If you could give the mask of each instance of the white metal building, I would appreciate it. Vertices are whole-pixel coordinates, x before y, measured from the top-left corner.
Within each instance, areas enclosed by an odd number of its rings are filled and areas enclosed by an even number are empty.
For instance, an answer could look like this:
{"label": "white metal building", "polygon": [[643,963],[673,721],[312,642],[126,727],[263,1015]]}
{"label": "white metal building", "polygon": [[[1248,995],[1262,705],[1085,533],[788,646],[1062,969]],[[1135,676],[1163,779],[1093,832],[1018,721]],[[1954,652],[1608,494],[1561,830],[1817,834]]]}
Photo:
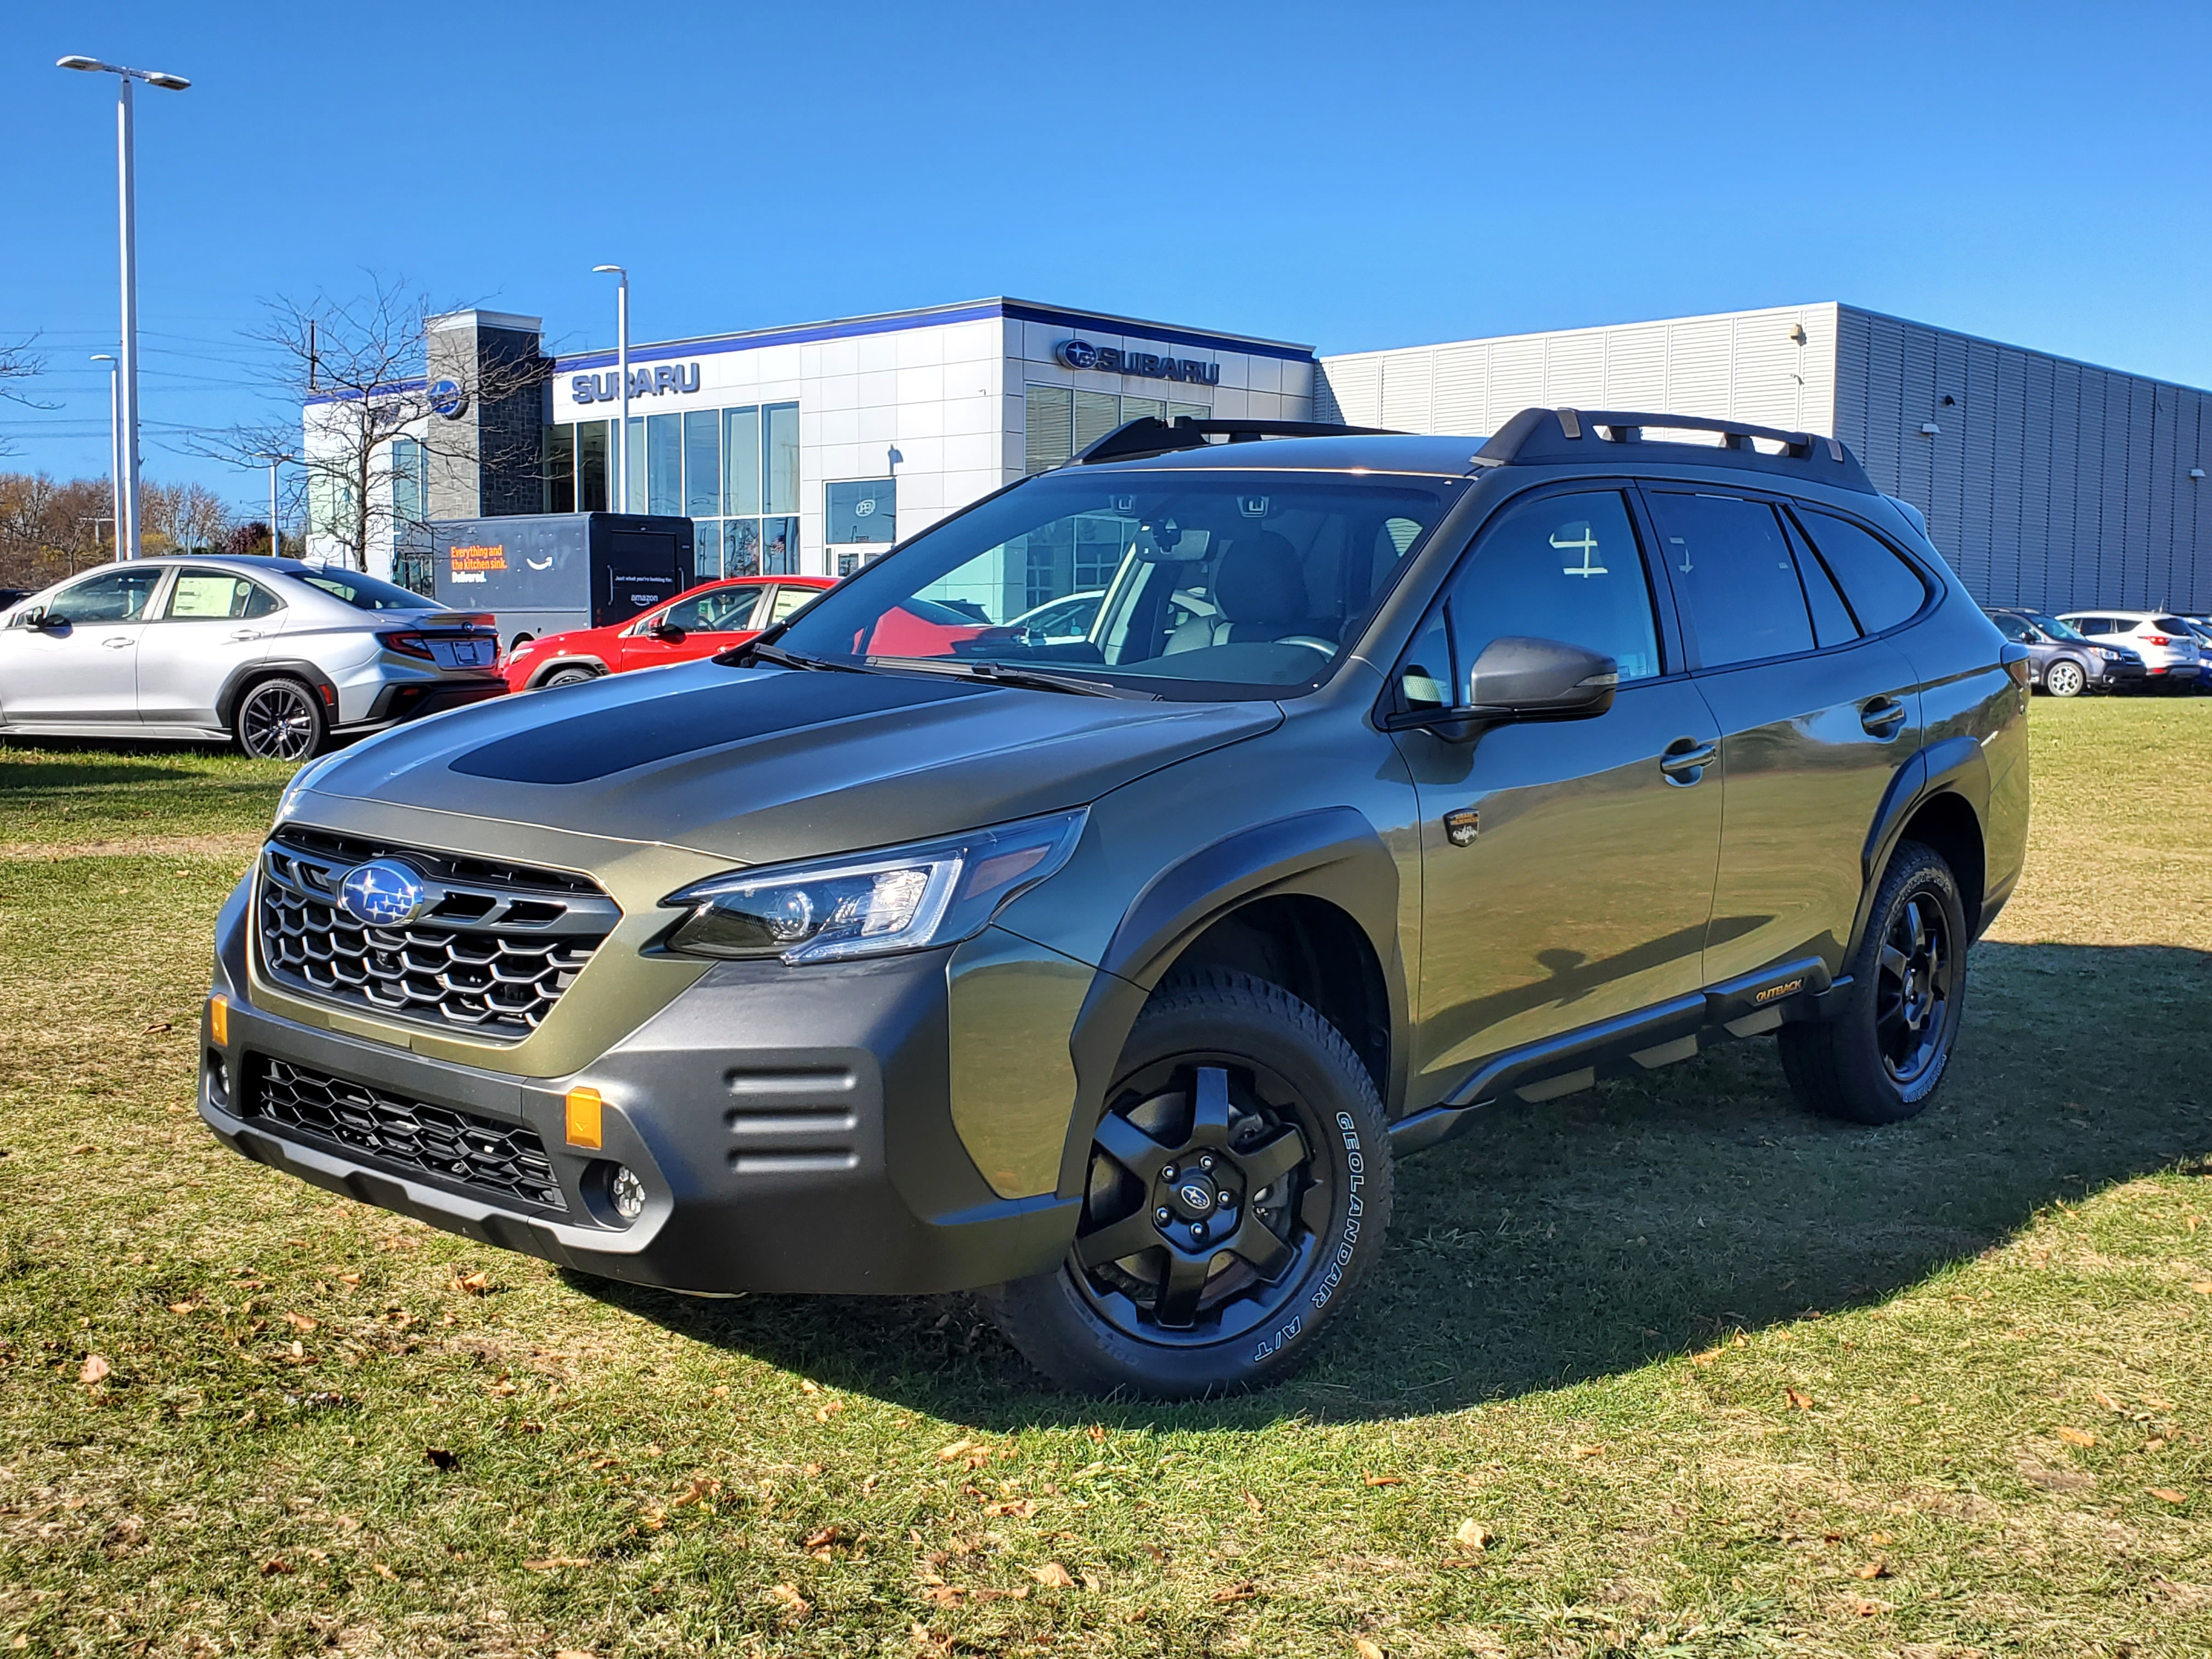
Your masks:
{"label": "white metal building", "polygon": [[2085,605],[2212,610],[2212,499],[2204,472],[2212,452],[2211,393],[1830,302],[1403,348],[1322,358],[1316,418],[1417,431],[1486,434],[1527,405],[1666,411],[1728,418],[1839,437],[1859,454],[1877,485],[1921,508],[1935,540],[1984,604],[2028,604],[2055,611]]}

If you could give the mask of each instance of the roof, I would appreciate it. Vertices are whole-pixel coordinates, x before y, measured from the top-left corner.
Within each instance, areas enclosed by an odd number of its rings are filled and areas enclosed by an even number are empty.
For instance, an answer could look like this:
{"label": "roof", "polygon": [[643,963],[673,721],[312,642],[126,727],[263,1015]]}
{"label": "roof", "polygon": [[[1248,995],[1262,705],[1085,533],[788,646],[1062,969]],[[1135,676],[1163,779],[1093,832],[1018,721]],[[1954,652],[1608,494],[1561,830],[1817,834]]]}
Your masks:
{"label": "roof", "polygon": [[1287,437],[1175,450],[1124,460],[1094,463],[1079,470],[1085,472],[1148,471],[1169,470],[1257,471],[1370,471],[1464,477],[1474,471],[1473,458],[1482,439],[1419,434],[1374,434],[1332,437]]}

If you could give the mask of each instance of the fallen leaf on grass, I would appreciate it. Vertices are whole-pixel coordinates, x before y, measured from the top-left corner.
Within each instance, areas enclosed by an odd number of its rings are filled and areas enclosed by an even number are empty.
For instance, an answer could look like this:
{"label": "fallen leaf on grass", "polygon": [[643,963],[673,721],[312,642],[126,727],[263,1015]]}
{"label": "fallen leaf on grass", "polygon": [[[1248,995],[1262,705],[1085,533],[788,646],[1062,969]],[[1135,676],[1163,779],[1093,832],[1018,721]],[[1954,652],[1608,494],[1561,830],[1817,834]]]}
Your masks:
{"label": "fallen leaf on grass", "polygon": [[847,1535],[842,1527],[833,1524],[817,1528],[802,1540],[802,1547],[813,1552],[825,1552],[829,1547],[847,1541]]}
{"label": "fallen leaf on grass", "polygon": [[556,1650],[552,1659],[597,1659],[597,1656],[590,1650],[569,1649]]}
{"label": "fallen leaf on grass", "polygon": [[1386,1650],[1374,1642],[1364,1637],[1354,1638],[1354,1649],[1358,1659],[1387,1659]]}
{"label": "fallen leaf on grass", "polygon": [[2093,1391],[2093,1398],[2100,1407],[2115,1413],[2124,1414],[2125,1408],[2109,1395],[2100,1391]]}
{"label": "fallen leaf on grass", "polygon": [[168,1311],[174,1315],[180,1316],[187,1316],[197,1310],[198,1304],[190,1301],[183,1301],[167,1304]]}
{"label": "fallen leaf on grass", "polygon": [[2179,1490],[2168,1487],[2149,1488],[2150,1495],[2169,1504],[2179,1504],[2187,1503],[2188,1494]]}
{"label": "fallen leaf on grass", "polygon": [[1881,1533],[1874,1533],[1868,1535],[1867,1543],[1876,1547],[1887,1547],[1893,1545],[1894,1540],[1890,1535]]}
{"label": "fallen leaf on grass", "polygon": [[1224,1604],[1247,1601],[1255,1599],[1257,1595],[1256,1582],[1248,1580],[1229,1588],[1215,1591],[1210,1599],[1216,1604]]}
{"label": "fallen leaf on grass", "polygon": [[1060,1562],[1054,1560],[1030,1570],[1030,1576],[1044,1587],[1057,1589],[1073,1589],[1076,1582],[1073,1577]]}
{"label": "fallen leaf on grass", "polygon": [[340,1281],[349,1285],[358,1286],[362,1282],[362,1275],[357,1272],[340,1273],[337,1277]]}
{"label": "fallen leaf on grass", "polygon": [[980,1449],[977,1442],[963,1438],[939,1449],[936,1454],[938,1461],[950,1462],[958,1460]]}
{"label": "fallen leaf on grass", "polygon": [[1252,1492],[1247,1491],[1243,1494],[1244,1504],[1256,1515],[1265,1514],[1261,1503]]}
{"label": "fallen leaf on grass", "polygon": [[272,1558],[263,1565],[260,1570],[263,1576],[289,1575],[295,1570],[281,1558]]}
{"label": "fallen leaf on grass", "polygon": [[959,1606],[966,1593],[959,1588],[939,1583],[925,1584],[921,1591],[924,1600],[933,1605],[941,1607]]}
{"label": "fallen leaf on grass", "polygon": [[388,1581],[397,1582],[398,1575],[394,1570],[383,1562],[372,1563],[372,1570],[379,1576]]}
{"label": "fallen leaf on grass", "polygon": [[1604,1444],[1578,1445],[1571,1448],[1571,1456],[1577,1460],[1595,1457],[1602,1455],[1605,1449]]}
{"label": "fallen leaf on grass", "polygon": [[1107,1434],[1102,1425],[1093,1425],[1088,1426],[1085,1431],[1087,1437],[1095,1443],[1103,1443]]}
{"label": "fallen leaf on grass", "polygon": [[78,1375],[79,1382],[87,1385],[98,1383],[111,1375],[112,1368],[108,1361],[99,1353],[89,1353],[83,1361]]}
{"label": "fallen leaf on grass", "polygon": [[1037,1506],[1034,1500],[1025,1498],[1004,1501],[986,1506],[985,1514],[1024,1519],[1034,1517]]}
{"label": "fallen leaf on grass", "polygon": [[1888,1604],[1878,1601],[1861,1599],[1855,1602],[1853,1611],[1860,1617],[1872,1617],[1888,1609]]}
{"label": "fallen leaf on grass", "polygon": [[1716,1362],[1723,1351],[1723,1347],[1717,1346],[1691,1355],[1692,1364],[1707,1367]]}
{"label": "fallen leaf on grass", "polygon": [[1381,1475],[1369,1474],[1363,1477],[1364,1484],[1370,1487],[1392,1486],[1403,1484],[1403,1478],[1393,1475]]}
{"label": "fallen leaf on grass", "polygon": [[441,1448],[425,1448],[426,1461],[441,1471],[452,1471],[458,1468],[459,1460],[457,1455],[448,1449]]}
{"label": "fallen leaf on grass", "polygon": [[561,1556],[524,1560],[522,1564],[526,1570],[536,1571],[549,1571],[589,1566],[592,1563],[587,1559]]}
{"label": "fallen leaf on grass", "polygon": [[2057,1431],[2060,1439],[2069,1444],[2084,1448],[2095,1446],[2098,1438],[2094,1433],[2067,1426],[2061,1426]]}
{"label": "fallen leaf on grass", "polygon": [[1787,1388],[1785,1391],[1785,1401],[1790,1407],[1808,1412],[1814,1404],[1813,1397],[1793,1388]]}
{"label": "fallen leaf on grass", "polygon": [[1892,1576],[1893,1571],[1886,1560],[1877,1559],[1861,1566],[1855,1572],[1855,1577],[1862,1580],[1873,1580]]}
{"label": "fallen leaf on grass", "polygon": [[285,1316],[287,1322],[302,1332],[311,1331],[318,1328],[319,1322],[312,1317],[295,1311],[288,1311]]}
{"label": "fallen leaf on grass", "polygon": [[718,1494],[722,1489],[722,1483],[718,1480],[703,1476],[694,1477],[685,1492],[673,1499],[669,1505],[670,1509],[680,1508],[692,1504],[702,1502]]}
{"label": "fallen leaf on grass", "polygon": [[2212,1280],[2191,1281],[2188,1287],[2191,1291],[2197,1294],[2212,1295]]}
{"label": "fallen leaf on grass", "polygon": [[1490,1530],[1472,1518],[1464,1519],[1453,1535],[1455,1542],[1461,1550],[1471,1554],[1483,1553],[1494,1536]]}
{"label": "fallen leaf on grass", "polygon": [[384,1248],[390,1249],[411,1249],[419,1248],[421,1242],[419,1238],[402,1234],[396,1234],[388,1237],[383,1241]]}
{"label": "fallen leaf on grass", "polygon": [[493,1280],[488,1271],[479,1270],[464,1275],[456,1274],[453,1280],[453,1287],[469,1295],[478,1296],[488,1294],[494,1289]]}
{"label": "fallen leaf on grass", "polygon": [[816,1410],[814,1415],[817,1422],[828,1423],[833,1415],[845,1410],[847,1402],[841,1400],[828,1402]]}
{"label": "fallen leaf on grass", "polygon": [[773,1585],[770,1593],[774,1599],[793,1617],[803,1616],[812,1610],[812,1606],[792,1583],[785,1583]]}
{"label": "fallen leaf on grass", "polygon": [[170,1031],[173,1028],[173,1022],[162,1021],[147,1024],[143,1029],[145,1034]]}

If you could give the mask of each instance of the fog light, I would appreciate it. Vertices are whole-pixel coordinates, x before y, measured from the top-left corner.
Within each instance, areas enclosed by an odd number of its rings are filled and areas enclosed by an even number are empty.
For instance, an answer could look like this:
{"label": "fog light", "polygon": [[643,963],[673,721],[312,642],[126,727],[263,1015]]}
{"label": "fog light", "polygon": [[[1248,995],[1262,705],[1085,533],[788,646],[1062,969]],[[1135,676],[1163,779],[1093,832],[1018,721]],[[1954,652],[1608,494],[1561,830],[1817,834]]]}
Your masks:
{"label": "fog light", "polygon": [[628,1166],[616,1165],[609,1181],[609,1197],[617,1214],[626,1221],[635,1221],[643,1212],[646,1196],[643,1182]]}

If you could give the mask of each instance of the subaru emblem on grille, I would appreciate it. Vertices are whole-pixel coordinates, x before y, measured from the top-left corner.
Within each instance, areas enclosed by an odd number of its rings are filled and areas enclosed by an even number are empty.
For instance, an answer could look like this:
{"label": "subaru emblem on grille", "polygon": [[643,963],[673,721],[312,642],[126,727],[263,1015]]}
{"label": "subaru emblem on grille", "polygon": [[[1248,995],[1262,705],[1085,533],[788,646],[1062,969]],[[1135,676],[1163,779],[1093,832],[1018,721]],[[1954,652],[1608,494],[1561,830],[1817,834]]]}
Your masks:
{"label": "subaru emblem on grille", "polygon": [[357,921],[376,927],[400,927],[416,919],[424,908],[429,892],[423,880],[406,866],[395,860],[380,859],[356,866],[344,876],[339,886],[339,898],[346,913]]}

